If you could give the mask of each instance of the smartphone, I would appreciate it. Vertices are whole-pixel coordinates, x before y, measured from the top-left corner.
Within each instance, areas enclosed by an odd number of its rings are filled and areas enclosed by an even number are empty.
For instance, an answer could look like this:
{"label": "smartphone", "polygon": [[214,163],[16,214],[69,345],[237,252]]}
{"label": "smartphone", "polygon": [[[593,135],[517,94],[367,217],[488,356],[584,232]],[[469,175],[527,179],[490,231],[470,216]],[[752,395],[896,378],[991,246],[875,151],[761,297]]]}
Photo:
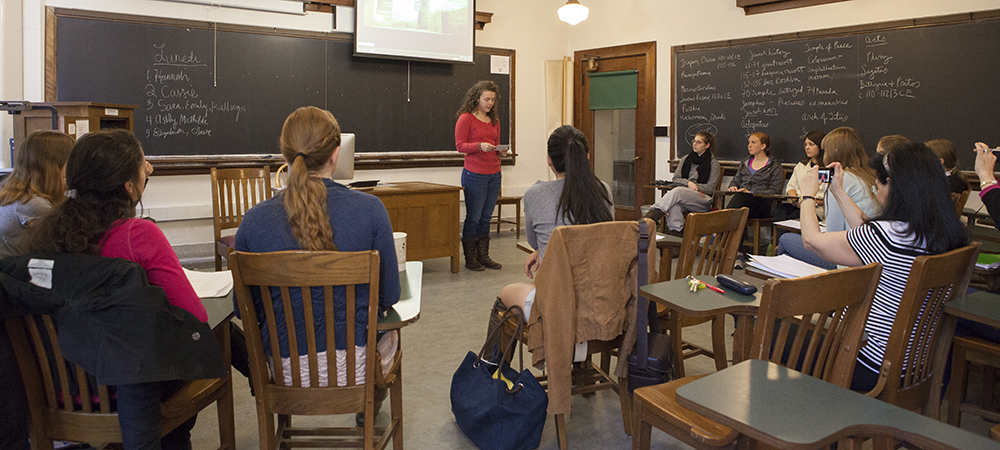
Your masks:
{"label": "smartphone", "polygon": [[819,183],[829,183],[834,173],[834,169],[832,168],[822,168],[818,169]]}

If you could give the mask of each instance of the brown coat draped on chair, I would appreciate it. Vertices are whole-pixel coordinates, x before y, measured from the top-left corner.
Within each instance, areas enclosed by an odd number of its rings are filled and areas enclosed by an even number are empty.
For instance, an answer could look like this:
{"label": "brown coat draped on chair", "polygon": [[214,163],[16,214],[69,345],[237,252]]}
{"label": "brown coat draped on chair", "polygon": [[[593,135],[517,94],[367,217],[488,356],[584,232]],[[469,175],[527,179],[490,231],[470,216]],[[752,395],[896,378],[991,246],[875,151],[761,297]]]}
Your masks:
{"label": "brown coat draped on chair", "polygon": [[[536,367],[547,366],[549,403],[548,412],[553,415],[569,413],[571,406],[571,375],[575,343],[593,340],[610,340],[625,334],[615,372],[621,378],[627,371],[626,356],[637,339],[634,320],[636,316],[637,266],[639,227],[638,222],[608,222],[597,224],[555,228],[547,245],[544,261],[539,268],[536,279],[536,299],[531,312],[526,340],[533,355],[532,362]],[[655,254],[651,250],[648,254],[649,279],[654,276]],[[649,230],[653,231],[652,222],[647,219]]]}

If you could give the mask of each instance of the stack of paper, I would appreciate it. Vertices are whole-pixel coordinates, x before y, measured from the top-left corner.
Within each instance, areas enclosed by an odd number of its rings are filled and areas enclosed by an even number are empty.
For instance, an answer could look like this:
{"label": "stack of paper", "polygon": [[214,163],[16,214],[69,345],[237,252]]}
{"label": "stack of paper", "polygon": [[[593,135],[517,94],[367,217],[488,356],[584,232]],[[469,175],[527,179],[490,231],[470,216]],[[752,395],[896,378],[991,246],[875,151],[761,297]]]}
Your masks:
{"label": "stack of paper", "polygon": [[[783,221],[775,222],[774,225],[777,226],[781,226],[798,230],[801,230],[801,222],[796,219],[789,219]],[[820,232],[826,232],[825,224],[821,222],[820,225]]]}
{"label": "stack of paper", "polygon": [[986,269],[994,269],[1000,266],[1000,254],[980,253],[977,259],[976,266],[977,268]]}
{"label": "stack of paper", "polygon": [[225,296],[233,289],[234,284],[232,272],[228,271],[212,272],[206,272],[194,271],[184,268],[183,270],[189,281],[192,285],[197,295],[202,298],[220,297]]}
{"label": "stack of paper", "polygon": [[775,257],[759,256],[751,256],[747,264],[756,270],[778,278],[796,278],[821,273],[827,270],[795,259],[788,255],[773,256]]}

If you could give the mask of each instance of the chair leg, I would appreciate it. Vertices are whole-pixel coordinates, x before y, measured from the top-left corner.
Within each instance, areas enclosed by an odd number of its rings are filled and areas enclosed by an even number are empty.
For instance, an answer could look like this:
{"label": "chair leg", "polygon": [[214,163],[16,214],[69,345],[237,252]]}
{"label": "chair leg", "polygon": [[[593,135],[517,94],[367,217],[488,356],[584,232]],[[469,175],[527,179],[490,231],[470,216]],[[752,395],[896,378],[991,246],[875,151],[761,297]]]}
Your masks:
{"label": "chair leg", "polygon": [[222,270],[222,265],[221,261],[222,259],[220,255],[216,252],[215,257],[215,271],[218,272]]}
{"label": "chair leg", "polygon": [[[274,415],[267,410],[262,402],[258,398],[257,403],[258,431],[259,437],[259,445],[261,450],[272,450],[277,448],[276,442],[277,440],[275,425]],[[260,392],[256,395],[262,395]]]}
{"label": "chair leg", "polygon": [[[394,382],[390,387],[390,397],[391,415],[392,421],[398,421],[398,425],[392,437],[394,450],[403,450],[403,420],[402,397],[402,390],[401,369],[396,372],[396,378]],[[402,364],[400,360],[400,368]]]}
{"label": "chair leg", "polygon": [[519,241],[520,236],[521,220],[521,205],[519,200],[515,205],[516,215],[515,219],[516,233],[516,237]]}
{"label": "chair leg", "polygon": [[556,414],[555,416],[557,439],[559,446],[560,450],[567,450],[568,448],[567,437],[566,432],[565,415],[563,414]]}
{"label": "chair leg", "polygon": [[637,397],[633,398],[632,427],[632,450],[650,450],[651,442],[651,424],[643,420],[645,403]]}
{"label": "chair leg", "polygon": [[497,233],[499,236],[502,220],[502,204],[497,203],[496,205],[497,211]]}
{"label": "chair leg", "polygon": [[670,248],[665,248],[660,253],[659,276],[658,281],[667,281],[671,279],[671,275],[673,254],[673,250]]}
{"label": "chair leg", "polygon": [[623,424],[624,430],[627,435],[632,435],[633,426],[632,421],[633,410],[632,399],[629,392],[627,381],[627,376],[618,379],[619,387],[619,393],[623,419]]}
{"label": "chair leg", "polygon": [[956,427],[960,427],[961,415],[961,405],[964,401],[966,394],[967,384],[967,370],[966,351],[964,346],[958,345],[953,345],[952,352],[951,379],[948,394],[948,412],[947,423]]}
{"label": "chair leg", "polygon": [[673,349],[674,361],[674,375],[675,379],[679,379],[685,377],[682,333],[681,328],[681,320],[680,313],[675,310],[670,310],[667,325],[669,335]]}
{"label": "chair leg", "polygon": [[225,393],[217,402],[217,412],[219,424],[220,441],[221,447],[226,450],[236,450],[235,433],[234,403],[231,373],[229,373],[230,380],[223,389],[225,389]]}
{"label": "chair leg", "polygon": [[725,315],[719,315],[712,319],[712,329],[713,353],[716,365],[718,371],[724,370],[728,365],[725,340]]}

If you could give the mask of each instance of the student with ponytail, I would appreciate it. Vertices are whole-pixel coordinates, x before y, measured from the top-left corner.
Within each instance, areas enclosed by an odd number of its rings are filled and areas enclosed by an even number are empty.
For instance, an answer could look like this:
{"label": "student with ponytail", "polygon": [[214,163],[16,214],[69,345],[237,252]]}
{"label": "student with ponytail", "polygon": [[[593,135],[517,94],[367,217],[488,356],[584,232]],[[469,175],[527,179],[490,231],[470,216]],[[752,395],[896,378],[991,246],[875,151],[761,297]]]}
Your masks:
{"label": "student with ponytail", "polygon": [[[391,224],[385,207],[375,196],[348,188],[330,179],[336,169],[341,137],[339,124],[330,112],[312,106],[300,108],[291,113],[284,123],[280,138],[280,150],[289,167],[287,187],[273,198],[260,203],[247,212],[235,236],[235,250],[249,252],[270,252],[294,250],[380,251],[379,310],[380,316],[399,300],[401,291]],[[334,382],[340,385],[346,385],[346,348],[337,347],[338,380],[327,380],[327,370],[322,366],[317,380],[309,381],[308,365],[303,363],[300,378],[304,385],[327,386]],[[367,286],[357,286],[355,294],[357,314],[354,319],[357,342],[364,342],[367,334]],[[291,384],[290,356],[286,330],[279,329],[281,360],[287,384]],[[292,305],[294,317],[302,317],[303,306],[301,292],[292,292]],[[276,293],[272,295],[277,323],[284,324],[284,311],[280,296]],[[266,327],[260,291],[252,291],[252,299],[257,306],[259,324]],[[334,293],[334,308],[346,312],[346,292],[340,289]],[[346,338],[346,322],[338,321],[334,326],[338,345],[343,345]],[[323,334],[317,331],[317,350],[320,354],[320,362],[325,364],[326,342]],[[364,372],[365,349],[359,346],[355,351],[359,378]],[[383,348],[383,339],[390,341],[390,347],[398,347],[397,335],[393,332],[381,336],[379,348]],[[311,299],[314,308],[325,308],[321,291]],[[262,329],[263,346],[267,352],[271,347],[268,329]],[[315,317],[317,330],[325,329],[324,316],[318,313]],[[301,328],[297,336],[298,343],[306,340],[305,329]],[[301,346],[299,358],[306,358],[307,346]],[[384,399],[385,393],[376,391]]]}
{"label": "student with ponytail", "polygon": [[[547,162],[556,179],[552,181],[538,181],[526,191],[524,196],[525,212],[525,229],[529,244],[536,249],[527,259],[524,266],[525,275],[532,279],[542,260],[549,237],[556,227],[566,225],[589,224],[614,220],[610,187],[594,175],[590,167],[588,144],[584,134],[572,126],[566,125],[555,130],[548,139]],[[522,307],[527,319],[534,299],[534,282],[520,282],[507,285],[501,292],[499,297],[506,306],[517,305]]]}

